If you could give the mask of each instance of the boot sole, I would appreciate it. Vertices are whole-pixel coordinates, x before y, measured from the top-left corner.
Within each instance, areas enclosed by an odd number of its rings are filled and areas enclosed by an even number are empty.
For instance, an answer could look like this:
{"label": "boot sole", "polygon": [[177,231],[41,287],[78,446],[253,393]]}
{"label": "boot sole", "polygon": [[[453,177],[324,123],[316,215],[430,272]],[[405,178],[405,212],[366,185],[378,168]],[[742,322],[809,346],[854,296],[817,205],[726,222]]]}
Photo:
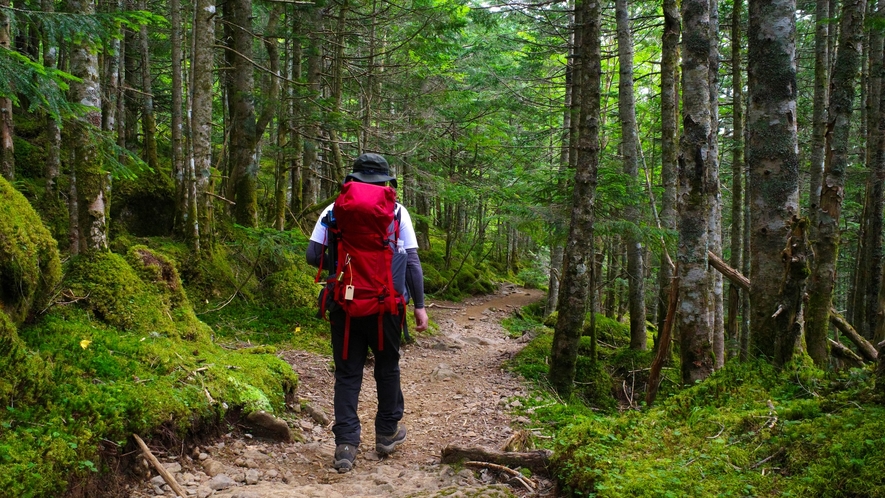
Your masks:
{"label": "boot sole", "polygon": [[397,446],[404,442],[405,438],[391,442],[390,444],[386,445],[380,443],[376,443],[376,447],[375,448],[377,453],[384,455],[388,455],[394,452]]}

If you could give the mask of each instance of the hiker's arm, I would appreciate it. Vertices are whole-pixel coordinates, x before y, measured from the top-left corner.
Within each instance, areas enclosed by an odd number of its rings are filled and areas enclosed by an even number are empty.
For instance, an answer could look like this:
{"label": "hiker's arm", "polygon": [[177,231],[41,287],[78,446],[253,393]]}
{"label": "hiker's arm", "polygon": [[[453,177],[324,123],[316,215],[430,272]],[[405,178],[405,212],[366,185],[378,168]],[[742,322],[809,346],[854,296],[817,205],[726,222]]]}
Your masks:
{"label": "hiker's arm", "polygon": [[416,248],[406,249],[407,254],[406,281],[410,296],[414,304],[414,314],[416,322],[416,331],[420,332],[426,330],[428,326],[428,319],[424,302],[424,288],[423,271]]}
{"label": "hiker's arm", "polygon": [[330,268],[328,260],[323,259],[328,257],[325,253],[326,246],[311,239],[309,242],[306,255],[307,263],[315,267],[319,268],[321,263],[323,268]]}

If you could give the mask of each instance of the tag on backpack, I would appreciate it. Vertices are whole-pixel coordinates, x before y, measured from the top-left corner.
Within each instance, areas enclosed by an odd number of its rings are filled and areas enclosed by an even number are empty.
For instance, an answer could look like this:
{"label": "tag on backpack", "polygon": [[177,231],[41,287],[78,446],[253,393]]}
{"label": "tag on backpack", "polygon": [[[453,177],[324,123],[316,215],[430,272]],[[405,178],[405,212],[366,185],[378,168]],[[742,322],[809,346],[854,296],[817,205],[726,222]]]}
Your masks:
{"label": "tag on backpack", "polygon": [[353,300],[354,296],[354,286],[352,285],[347,285],[345,288],[345,300]]}

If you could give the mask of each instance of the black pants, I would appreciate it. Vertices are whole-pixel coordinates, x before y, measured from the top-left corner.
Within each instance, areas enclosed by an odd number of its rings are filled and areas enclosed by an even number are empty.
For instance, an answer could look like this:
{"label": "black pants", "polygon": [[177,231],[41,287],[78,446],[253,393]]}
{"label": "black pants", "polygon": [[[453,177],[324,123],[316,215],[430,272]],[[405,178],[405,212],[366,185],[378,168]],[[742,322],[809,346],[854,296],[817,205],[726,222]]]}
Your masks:
{"label": "black pants", "polygon": [[384,314],[382,322],[383,334],[383,347],[379,349],[378,315],[350,319],[347,359],[343,359],[345,327],[345,314],[341,309],[330,314],[333,355],[335,366],[334,406],[335,422],[333,428],[336,444],[360,445],[361,428],[357,410],[363,375],[363,371],[369,348],[373,351],[375,359],[374,376],[377,388],[378,404],[375,420],[375,434],[391,435],[396,432],[398,423],[403,417],[404,401],[400,383],[399,355],[403,313],[401,307],[399,315]]}

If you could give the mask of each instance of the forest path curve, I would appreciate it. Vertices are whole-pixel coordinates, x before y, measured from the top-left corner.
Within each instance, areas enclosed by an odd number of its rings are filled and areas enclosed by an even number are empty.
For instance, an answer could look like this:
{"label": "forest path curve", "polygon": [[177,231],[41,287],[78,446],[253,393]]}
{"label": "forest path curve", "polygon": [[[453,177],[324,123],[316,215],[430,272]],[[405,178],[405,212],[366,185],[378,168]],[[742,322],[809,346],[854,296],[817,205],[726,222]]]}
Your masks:
{"label": "forest path curve", "polygon": [[[359,407],[363,442],[353,470],[339,475],[331,466],[335,440],[331,431],[333,379],[330,358],[301,351],[287,351],[281,354],[299,374],[298,397],[312,407],[298,415],[292,432],[301,432],[302,442],[287,444],[247,436],[249,431],[229,433],[213,444],[198,449],[170,466],[190,496],[228,498],[369,497],[492,496],[552,496],[552,483],[541,480],[539,490],[530,494],[524,487],[500,484],[490,472],[457,471],[447,465],[440,465],[441,450],[449,444],[500,449],[517,428],[530,420],[513,418],[514,398],[528,395],[522,379],[502,369],[501,364],[525,345],[523,341],[508,336],[500,321],[525,305],[544,298],[543,291],[506,285],[493,295],[470,298],[461,303],[428,301],[428,314],[440,326],[437,334],[419,337],[416,342],[402,347],[402,387],[405,399],[404,423],[408,429],[408,438],[390,457],[380,458],[374,450],[374,414],[377,407],[371,360],[366,366]],[[173,496],[156,476],[133,493],[132,497]]]}

